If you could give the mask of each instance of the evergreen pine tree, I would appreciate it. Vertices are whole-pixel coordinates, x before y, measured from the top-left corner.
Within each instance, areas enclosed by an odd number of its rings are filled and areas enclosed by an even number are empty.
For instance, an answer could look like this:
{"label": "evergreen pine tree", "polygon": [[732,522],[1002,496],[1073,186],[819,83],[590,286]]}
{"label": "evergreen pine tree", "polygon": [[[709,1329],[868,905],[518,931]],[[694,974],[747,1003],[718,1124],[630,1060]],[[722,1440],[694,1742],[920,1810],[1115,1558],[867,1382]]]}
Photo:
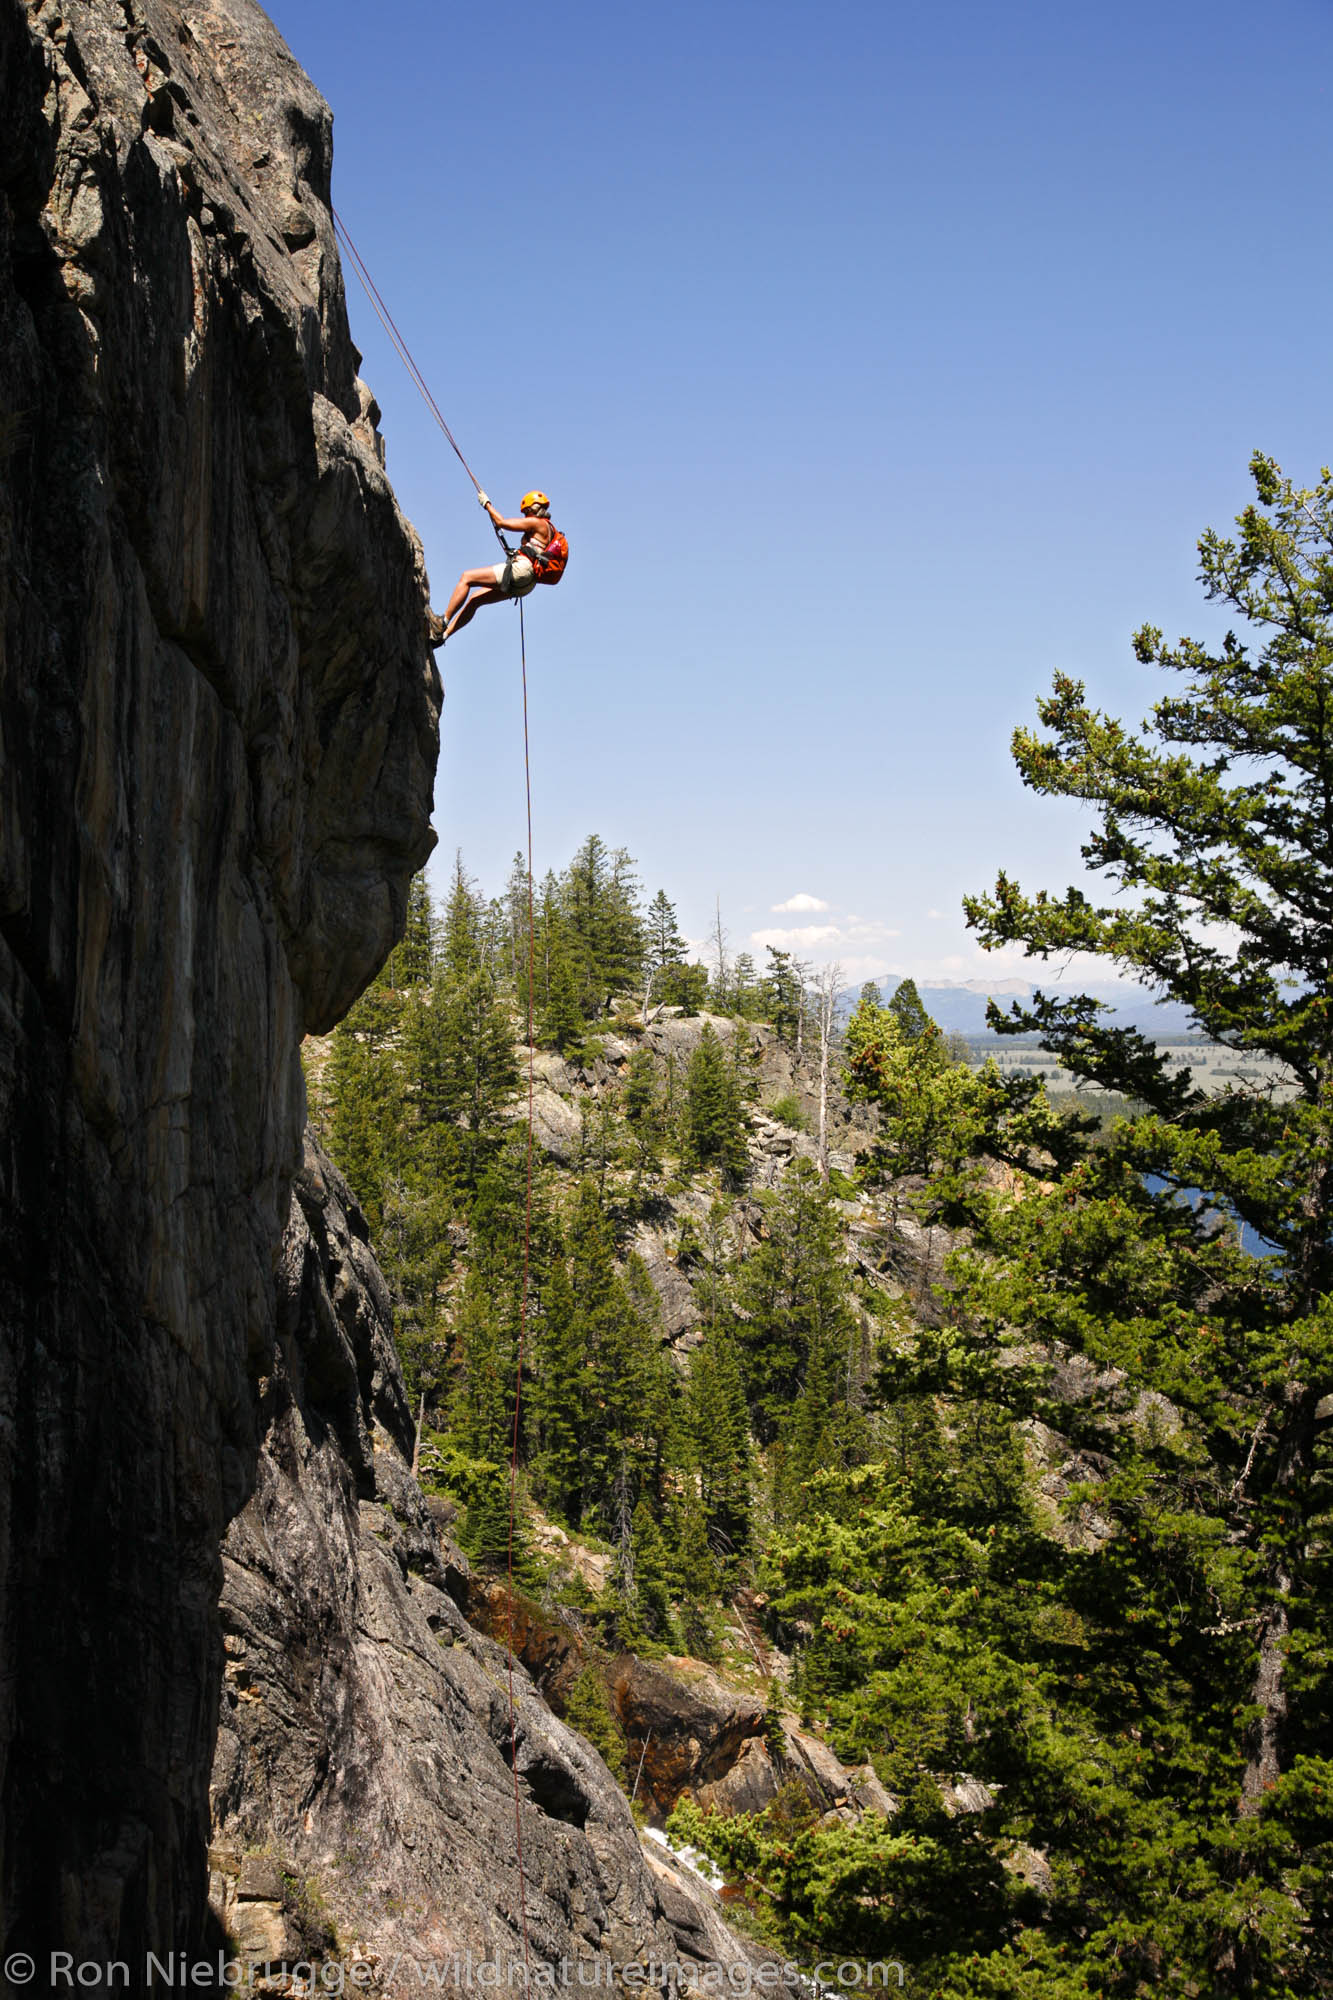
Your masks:
{"label": "evergreen pine tree", "polygon": [[648,907],[644,933],[645,992],[644,997],[645,1019],[650,1000],[655,998],[659,1004],[671,1004],[668,991],[670,975],[684,965],[685,941],[679,931],[676,910],[660,887]]}
{"label": "evergreen pine tree", "polygon": [[738,954],[732,970],[731,1003],[733,1012],[740,1020],[757,1017],[762,1000],[759,981],[753,956],[748,951]]}
{"label": "evergreen pine tree", "polygon": [[736,1330],[757,1437],[766,1445],[778,1435],[789,1411],[801,1395],[811,1356],[844,1354],[860,1333],[848,1299],[848,1275],[842,1256],[842,1221],[812,1163],[800,1158],[793,1163],[775,1196],[767,1204],[768,1235],[744,1261],[734,1289],[744,1316]]}
{"label": "evergreen pine tree", "polygon": [[464,869],[461,852],[457,855],[443,922],[442,959],[444,977],[448,983],[454,984],[470,978],[483,968],[483,920],[482,907],[474,885]]}
{"label": "evergreen pine tree", "polygon": [[[909,976],[900,981],[887,1005],[887,1012],[897,1024],[905,1040],[910,1043],[916,1043],[929,1036],[938,1037],[940,1032],[921,1000],[915,983]],[[877,991],[872,999],[878,1000]]]}
{"label": "evergreen pine tree", "polygon": [[668,965],[684,961],[685,941],[679,930],[676,908],[660,887],[654,895],[649,905],[646,922],[646,940],[649,963],[656,972]]}
{"label": "evergreen pine tree", "polygon": [[656,1066],[652,1051],[645,1047],[639,1047],[632,1055],[627,1074],[624,1100],[626,1116],[632,1123],[651,1119],[657,1103]]}
{"label": "evergreen pine tree", "polygon": [[634,1602],[639,1621],[650,1638],[660,1640],[668,1637],[672,1629],[671,1606],[671,1567],[663,1537],[646,1496],[641,1496],[635,1507],[632,1520]]}
{"label": "evergreen pine tree", "polygon": [[679,1592],[679,1624],[688,1651],[701,1659],[715,1659],[718,1650],[715,1606],[721,1582],[720,1570],[709,1545],[706,1518],[702,1504],[693,1488],[686,1488],[674,1506],[671,1519],[674,1544],[674,1556]]}
{"label": "evergreen pine tree", "polygon": [[581,1021],[601,1013],[605,996],[601,958],[603,918],[608,882],[609,856],[604,842],[597,834],[590,834],[572,859],[561,883],[560,911],[562,922],[565,964],[573,983],[575,997]]}
{"label": "evergreen pine tree", "polygon": [[795,1042],[801,1007],[800,980],[795,970],[792,953],[766,946],[769,963],[764,982],[764,1003],[766,1012],[780,1041],[789,1045]]}
{"label": "evergreen pine tree", "polygon": [[645,950],[645,931],[640,909],[640,892],[633,859],[625,848],[617,848],[612,854],[605,900],[599,927],[599,962],[603,984],[609,996],[636,992],[643,974]]}
{"label": "evergreen pine tree", "polygon": [[431,1135],[432,1161],[438,1173],[444,1162],[434,1147],[433,1127],[453,1127],[462,1110],[462,1090],[460,1070],[447,1016],[446,987],[439,979],[429,991],[413,993],[403,1011],[401,1037],[403,1077],[406,1097],[418,1132]]}
{"label": "evergreen pine tree", "polygon": [[451,1188],[434,1183],[429,1174],[420,1185],[420,1150],[409,1134],[404,1173],[386,1186],[376,1252],[393,1300],[395,1341],[413,1407],[424,1395],[427,1425],[440,1429],[452,1384],[448,1299],[456,1256],[450,1226],[457,1219]]}
{"label": "evergreen pine tree", "polygon": [[745,1025],[738,1024],[731,1040],[729,1052],[731,1075],[734,1099],[739,1108],[755,1102],[759,1092],[759,1075],[763,1054],[763,1045]]}
{"label": "evergreen pine tree", "polygon": [[743,1556],[749,1549],[751,1526],[751,1491],[753,1456],[743,1378],[735,1344],[726,1330],[714,1325],[693,1355],[688,1388],[689,1418],[699,1476],[700,1495],[711,1545],[728,1557]]}
{"label": "evergreen pine tree", "polygon": [[564,1259],[554,1260],[542,1288],[541,1311],[534,1328],[534,1379],[528,1395],[529,1413],[536,1438],[533,1479],[543,1506],[573,1529],[580,1527],[584,1503],[584,1440],[589,1425],[587,1360],[580,1320]]}
{"label": "evergreen pine tree", "polygon": [[435,956],[435,917],[424,871],[414,876],[409,885],[404,933],[396,951],[397,984],[406,988],[429,985],[433,976]]}
{"label": "evergreen pine tree", "polygon": [[510,944],[507,908],[504,899],[493,896],[480,905],[481,946],[481,962],[494,990],[509,990]]}
{"label": "evergreen pine tree", "polygon": [[638,1426],[640,1488],[648,1494],[657,1519],[664,1518],[668,1497],[689,1456],[687,1430],[682,1416],[679,1379],[667,1351],[660,1304],[648,1267],[637,1253],[629,1254],[621,1282],[633,1326],[634,1376],[638,1408],[633,1420]]}
{"label": "evergreen pine tree", "polygon": [[540,1578],[521,1489],[514,1492],[512,1526],[510,1516],[510,1467],[507,1460],[501,1464],[479,1460],[468,1469],[468,1490],[464,1520],[460,1533],[460,1544],[474,1564],[493,1575],[505,1575],[511,1570],[517,1590],[533,1589]]}
{"label": "evergreen pine tree", "polygon": [[470,973],[442,973],[428,993],[415,994],[405,1010],[402,1035],[402,1070],[407,1086],[421,1164],[436,1179],[447,1178],[465,1187],[474,1186],[488,1158],[504,1140],[500,1114],[513,1095],[518,1082],[509,1012],[497,1002],[492,976],[478,962]]}
{"label": "evergreen pine tree", "polygon": [[729,1258],[733,1245],[731,1204],[724,1198],[711,1201],[706,1219],[697,1227],[688,1215],[683,1221],[677,1252],[678,1264],[690,1271],[692,1288],[700,1310],[705,1337],[730,1323],[731,1294]]}
{"label": "evergreen pine tree", "polygon": [[566,941],[562,933],[557,931],[550,947],[548,995],[541,1019],[540,1038],[561,1053],[576,1059],[581,1046],[585,1023],[579,1002],[577,983]]}
{"label": "evergreen pine tree", "polygon": [[554,871],[548,870],[536,899],[535,910],[536,937],[535,946],[536,992],[534,1002],[534,1019],[538,1020],[550,1003],[552,958],[555,940],[562,923],[560,882]]}
{"label": "evergreen pine tree", "polygon": [[[1139,734],[1089,708],[1081,686],[1064,676],[1014,746],[1024,780],[1036,791],[1083,800],[1099,814],[1084,854],[1115,888],[1100,905],[1082,889],[1027,896],[1007,877],[967,908],[984,942],[1055,956],[1093,950],[1184,1004],[1217,1042],[1285,1064],[1288,1094],[1240,1080],[1209,1096],[1141,1031],[1106,1021],[1095,1000],[1038,996],[993,1023],[1040,1036],[1050,1054],[1136,1108],[1094,1135],[1086,1118],[1058,1119],[1036,1086],[984,1070],[936,1097],[927,1140],[906,1099],[901,1034],[866,1014],[852,1056],[863,1086],[970,1225],[934,1319],[883,1357],[886,1463],[814,1479],[821,1506],[775,1543],[766,1577],[780,1617],[810,1635],[798,1676],[846,1756],[869,1754],[902,1797],[896,1844],[860,1868],[855,1887],[876,1939],[939,1990],[958,1995],[1132,1996],[1164,1983],[1205,1996],[1318,1994],[1333,1985],[1329,1504],[1333,1267],[1333,1008],[1330,679],[1333,476],[1303,494],[1256,457],[1257,498],[1232,541],[1208,534],[1199,547],[1206,588],[1260,628],[1254,640],[1168,646],[1146,628],[1136,648],[1181,679]],[[1082,1469],[1058,1539],[1031,1521],[1020,1431],[1037,1415],[1043,1434],[1076,1441]],[[923,1775],[965,1768],[993,1786],[993,1802],[966,1838]],[[1001,1865],[1014,1840],[1042,1849],[1049,1873],[1040,1899],[1027,1898]],[[829,1890],[835,1856],[810,1849],[803,1866]],[[1246,1255],[1227,1215],[1254,1229],[1271,1254]]]}
{"label": "evergreen pine tree", "polygon": [[[528,1168],[526,1128],[514,1123],[507,1132],[502,1145],[488,1162],[480,1179],[470,1208],[470,1264],[494,1301],[510,1294],[516,1317],[528,1224]],[[540,1158],[535,1160],[531,1192],[530,1277],[540,1288],[563,1247],[559,1228],[553,1216],[549,1170]]]}
{"label": "evergreen pine tree", "polygon": [[657,983],[657,996],[661,1005],[678,1007],[684,1016],[693,1017],[703,1010],[708,1000],[709,975],[706,966],[696,963],[672,963],[665,967]]}
{"label": "evergreen pine tree", "polygon": [[622,1787],[626,1782],[626,1749],[624,1733],[612,1709],[603,1675],[595,1663],[590,1660],[575,1678],[565,1699],[563,1718],[567,1725],[583,1736],[600,1755]]}
{"label": "evergreen pine tree", "polygon": [[487,1159],[503,1141],[499,1115],[517,1090],[518,1078],[508,1011],[497,1002],[490,974],[480,968],[436,995],[436,1008],[441,1017],[444,1062],[462,1130],[460,1171],[466,1185],[474,1185]]}
{"label": "evergreen pine tree", "polygon": [[644,930],[638,904],[638,885],[632,859],[624,848],[609,851],[598,834],[587,837],[571,862],[561,885],[560,908],[566,932],[566,949],[581,1015],[587,1020],[599,1016],[611,995],[636,990],[644,959]]}
{"label": "evergreen pine tree", "polygon": [[837,1358],[830,1352],[829,1329],[822,1328],[808,1351],[801,1389],[782,1425],[778,1444],[774,1451],[773,1516],[781,1526],[800,1518],[808,1509],[808,1485],[816,1473],[843,1464],[841,1415],[844,1407],[837,1380]]}
{"label": "evergreen pine tree", "polygon": [[455,1327],[455,1348],[458,1358],[457,1386],[448,1429],[462,1451],[477,1460],[507,1462],[511,1448],[515,1350],[487,1290],[474,1269],[469,1270],[462,1289]]}
{"label": "evergreen pine tree", "polygon": [[966,1183],[972,1158],[983,1139],[991,1098],[1001,1079],[994,1064],[979,1077],[954,1060],[939,1030],[930,1020],[916,1037],[907,1033],[892,1007],[884,1008],[864,992],[846,1030],[847,1088],[852,1101],[872,1101],[880,1111],[879,1137],[864,1159],[867,1177],[896,1190],[906,1184],[921,1221],[966,1221],[966,1211],[957,1207],[960,1173]]}
{"label": "evergreen pine tree", "polygon": [[[520,850],[512,860],[504,896],[508,980],[516,996],[520,1022],[525,1026],[528,1018],[528,986],[530,925],[529,886],[526,857]],[[540,1010],[534,997],[532,1012],[535,1019]]]}
{"label": "evergreen pine tree", "polygon": [[637,1184],[642,1175],[661,1171],[660,1145],[663,1129],[655,1059],[650,1049],[642,1046],[634,1051],[627,1072],[623,1102]]}
{"label": "evergreen pine tree", "polygon": [[375,1231],[382,1225],[386,1189],[402,1163],[403,1085],[394,1044],[401,1019],[402,1005],[395,993],[379,985],[369,988],[334,1030],[327,1076],[330,1151]]}
{"label": "evergreen pine tree", "polygon": [[718,1165],[726,1176],[739,1179],[748,1167],[743,1113],[734,1070],[711,1024],[706,1022],[687,1071],[682,1141],[682,1154],[691,1165]]}

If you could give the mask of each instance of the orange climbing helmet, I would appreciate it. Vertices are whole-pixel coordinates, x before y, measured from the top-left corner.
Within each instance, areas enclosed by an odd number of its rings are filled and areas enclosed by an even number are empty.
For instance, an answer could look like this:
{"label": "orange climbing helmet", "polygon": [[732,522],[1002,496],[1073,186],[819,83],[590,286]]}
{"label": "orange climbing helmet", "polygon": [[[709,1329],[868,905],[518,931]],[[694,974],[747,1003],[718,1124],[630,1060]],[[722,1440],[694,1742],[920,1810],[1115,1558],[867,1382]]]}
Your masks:
{"label": "orange climbing helmet", "polygon": [[544,492],[534,489],[523,496],[520,505],[520,511],[524,514],[535,513],[548,514],[550,506],[549,498]]}

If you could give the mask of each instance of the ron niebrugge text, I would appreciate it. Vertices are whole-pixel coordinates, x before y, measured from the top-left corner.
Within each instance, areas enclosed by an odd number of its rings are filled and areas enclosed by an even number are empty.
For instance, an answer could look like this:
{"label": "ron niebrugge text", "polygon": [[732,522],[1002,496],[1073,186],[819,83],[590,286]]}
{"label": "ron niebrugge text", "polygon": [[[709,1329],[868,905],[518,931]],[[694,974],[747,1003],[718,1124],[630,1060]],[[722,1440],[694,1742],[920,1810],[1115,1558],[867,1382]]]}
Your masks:
{"label": "ron niebrugge text", "polygon": [[[445,1959],[422,1959],[402,1954],[284,1965],[295,1990],[315,1994],[338,1994],[377,1987],[472,1992],[641,1989],[724,1996],[774,1993],[783,1986],[808,1986],[813,1976],[790,1963],[656,1960],[620,1962],[605,1958],[530,1964],[522,1960],[476,1959],[470,1952]],[[142,1984],[147,1990],[247,1990],[268,1973],[266,1967],[244,1965],[220,1951],[212,1957],[192,1958],[184,1952],[146,1953]],[[130,1962],[77,1960],[72,1952],[53,1951],[42,1961],[27,1953],[11,1953],[2,1967],[12,1988],[29,1987],[44,1971],[47,1991],[131,1990]],[[815,1986],[848,1992],[903,1987],[905,1970],[897,1961],[827,1960],[812,1970]]]}

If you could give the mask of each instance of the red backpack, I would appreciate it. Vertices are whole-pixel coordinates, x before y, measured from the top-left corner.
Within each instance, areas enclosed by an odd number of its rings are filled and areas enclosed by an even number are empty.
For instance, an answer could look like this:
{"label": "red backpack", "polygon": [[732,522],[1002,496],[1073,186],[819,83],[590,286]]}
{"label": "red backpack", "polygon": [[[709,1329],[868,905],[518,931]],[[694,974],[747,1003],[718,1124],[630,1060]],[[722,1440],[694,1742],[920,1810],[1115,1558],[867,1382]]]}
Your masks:
{"label": "red backpack", "polygon": [[538,583],[554,585],[558,583],[564,572],[568,559],[569,552],[567,539],[562,532],[553,527],[550,538],[543,549],[533,552],[531,558]]}

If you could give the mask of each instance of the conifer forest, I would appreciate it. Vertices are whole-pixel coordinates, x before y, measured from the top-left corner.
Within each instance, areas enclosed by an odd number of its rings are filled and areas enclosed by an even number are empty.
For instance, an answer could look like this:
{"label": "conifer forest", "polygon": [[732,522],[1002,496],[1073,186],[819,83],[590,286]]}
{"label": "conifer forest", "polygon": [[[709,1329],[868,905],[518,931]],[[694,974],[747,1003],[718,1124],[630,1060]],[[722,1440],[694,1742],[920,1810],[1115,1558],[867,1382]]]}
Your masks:
{"label": "conifer forest", "polygon": [[[1031,1034],[1082,1086],[1061,1099],[941,1033],[909,981],[839,996],[835,970],[731,951],[724,929],[692,952],[667,886],[640,883],[629,851],[591,833],[560,872],[479,885],[460,854],[443,896],[414,880],[405,936],[348,1016],[305,1050],[312,1118],[353,1191],[393,1295],[396,1338],[417,1417],[419,1474],[446,1514],[480,1591],[516,1597],[574,1653],[562,1708],[632,1791],[636,1758],[608,1693],[616,1660],[696,1661],[761,1693],[779,1768],[783,1716],[876,1781],[881,1810],[835,1811],[791,1781],[755,1810],[727,1810],[682,1790],[666,1829],[718,1869],[734,1921],[804,1965],[837,1955],[901,1963],[910,1990],[954,1997],[1333,1994],[1333,1522],[1333,478],[1302,491],[1256,455],[1252,497],[1231,533],[1200,542],[1202,590],[1234,626],[1216,647],[1141,629],[1137,656],[1161,669],[1161,700],[1138,728],[1103,712],[1064,675],[1013,737],[1020,777],[1037,794],[1082,804],[1089,872],[1105,893],[1028,891],[999,865],[966,905],[977,939],[1055,961],[1076,950],[1186,1006],[1211,1042],[1273,1059],[1286,1081],[1209,1090],[1091,1000],[1037,998],[991,1017],[995,1034]],[[527,1215],[529,1019],[536,1165]],[[510,1549],[510,1459],[519,1471]]]}

